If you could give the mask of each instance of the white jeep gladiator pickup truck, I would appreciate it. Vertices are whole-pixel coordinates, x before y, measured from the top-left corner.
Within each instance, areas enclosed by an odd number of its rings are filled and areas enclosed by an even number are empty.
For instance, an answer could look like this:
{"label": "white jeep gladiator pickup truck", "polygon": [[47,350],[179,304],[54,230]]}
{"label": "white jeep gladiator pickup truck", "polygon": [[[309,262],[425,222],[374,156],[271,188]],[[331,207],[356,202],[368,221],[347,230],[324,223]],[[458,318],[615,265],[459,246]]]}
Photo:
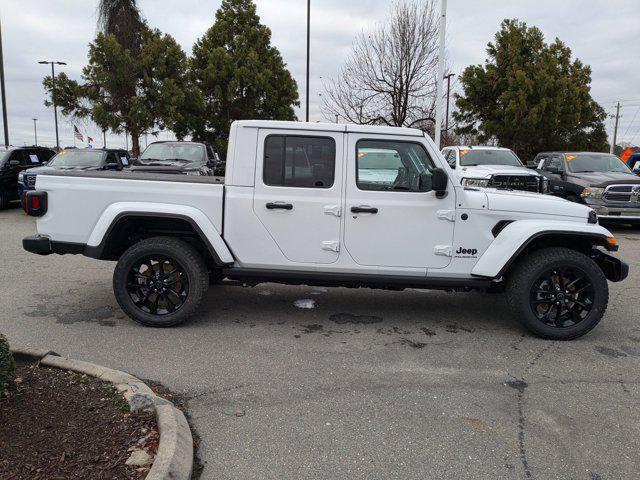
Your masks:
{"label": "white jeep gladiator pickup truck", "polygon": [[248,286],[264,282],[351,287],[505,291],[515,319],[540,337],[571,340],[591,330],[601,319],[608,304],[608,282],[624,280],[629,266],[605,252],[617,250],[616,238],[598,223],[594,212],[586,206],[539,194],[462,187],[432,141],[420,130],[387,127],[262,121],[238,121],[231,126],[225,178],[118,172],[45,172],[37,177],[36,189],[26,196],[26,213],[37,217],[37,235],[24,238],[24,249],[37,254],[83,254],[93,258],[116,261],[112,287],[121,308],[134,320],[148,326],[165,327],[177,325],[196,312],[211,282],[226,279]]}

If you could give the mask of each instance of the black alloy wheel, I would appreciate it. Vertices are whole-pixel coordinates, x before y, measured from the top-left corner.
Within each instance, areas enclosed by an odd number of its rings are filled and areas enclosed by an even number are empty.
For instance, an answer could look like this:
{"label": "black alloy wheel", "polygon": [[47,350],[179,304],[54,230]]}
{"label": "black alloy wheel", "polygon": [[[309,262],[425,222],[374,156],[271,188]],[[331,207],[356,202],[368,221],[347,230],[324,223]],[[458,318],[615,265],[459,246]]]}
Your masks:
{"label": "black alloy wheel", "polygon": [[175,260],[164,256],[154,255],[140,258],[130,268],[127,280],[127,290],[134,305],[143,311],[155,315],[165,315],[173,313],[183,306],[189,294],[189,278],[183,267]]}
{"label": "black alloy wheel", "polygon": [[150,327],[171,327],[181,324],[198,311],[200,305],[209,287],[209,273],[203,256],[189,243],[179,238],[165,237],[154,237],[142,240],[128,248],[120,257],[114,271],[113,280],[114,292],[119,305],[127,315],[137,322]]}
{"label": "black alloy wheel", "polygon": [[581,252],[564,247],[549,247],[523,255],[506,275],[506,298],[515,319],[531,332],[542,338],[557,340],[571,340],[583,336],[594,328],[602,319],[608,305],[609,293],[607,280],[601,268],[593,259]]}
{"label": "black alloy wheel", "polygon": [[559,328],[565,328],[574,326],[585,320],[594,306],[595,289],[587,274],[578,268],[570,267],[558,267],[544,272],[533,284],[530,294],[530,306],[539,321],[548,326]]}

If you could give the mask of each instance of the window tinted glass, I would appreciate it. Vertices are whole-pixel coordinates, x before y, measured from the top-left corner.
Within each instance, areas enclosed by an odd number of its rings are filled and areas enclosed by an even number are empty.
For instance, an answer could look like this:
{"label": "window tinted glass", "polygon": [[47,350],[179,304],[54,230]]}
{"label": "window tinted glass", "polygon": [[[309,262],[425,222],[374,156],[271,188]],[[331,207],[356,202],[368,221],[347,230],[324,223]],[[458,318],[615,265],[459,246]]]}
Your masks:
{"label": "window tinted glass", "polygon": [[85,150],[77,149],[73,150],[64,150],[57,154],[52,160],[50,165],[58,167],[91,167],[100,165],[103,153],[102,151]]}
{"label": "window tinted glass", "polygon": [[37,155],[40,161],[40,163],[44,163],[49,161],[54,155],[55,154],[53,151],[41,149],[37,151]]}
{"label": "window tinted glass", "polygon": [[150,144],[140,156],[139,161],[144,164],[167,161],[174,162],[183,162],[187,163],[198,162],[204,163],[205,159],[205,153],[204,146],[200,144],[182,143],[176,143],[167,142],[163,143]]}
{"label": "window tinted glass", "polygon": [[419,144],[405,142],[364,140],[357,143],[357,185],[361,190],[398,191],[425,191],[429,189],[420,189],[420,178],[421,174],[431,175],[433,165],[425,149]]}
{"label": "window tinted glass", "polygon": [[508,150],[501,150],[472,149],[468,150],[460,150],[460,166],[491,165],[522,166],[523,165],[515,154]]}
{"label": "window tinted glass", "polygon": [[263,180],[266,185],[314,188],[329,188],[334,184],[336,148],[335,141],[330,138],[274,135],[267,138],[265,142],[265,151]]}
{"label": "window tinted glass", "polygon": [[23,152],[20,150],[16,150],[12,151],[7,161],[11,161],[15,160],[20,161],[22,165],[24,163],[24,159]]}
{"label": "window tinted glass", "polygon": [[111,152],[107,155],[106,162],[106,163],[111,164],[115,164],[119,163],[117,161],[116,154],[112,152]]}
{"label": "window tinted glass", "polygon": [[548,160],[545,169],[549,167],[554,167],[559,170],[562,170],[562,165],[561,158],[558,156],[554,156]]}
{"label": "window tinted glass", "polygon": [[594,154],[566,154],[565,157],[567,161],[568,167],[573,173],[586,172],[603,172],[628,173],[632,173],[626,164],[625,164],[617,157],[613,155],[593,153]]}

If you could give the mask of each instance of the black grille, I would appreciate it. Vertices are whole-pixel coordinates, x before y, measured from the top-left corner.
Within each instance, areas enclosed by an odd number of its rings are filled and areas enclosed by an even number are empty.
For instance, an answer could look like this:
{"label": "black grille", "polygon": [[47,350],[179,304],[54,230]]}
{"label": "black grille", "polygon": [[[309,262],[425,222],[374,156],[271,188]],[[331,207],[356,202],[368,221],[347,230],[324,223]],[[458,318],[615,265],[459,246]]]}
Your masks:
{"label": "black grille", "polygon": [[632,203],[634,204],[638,202],[638,195],[634,193],[634,187],[637,188],[637,185],[612,185],[607,187],[603,197],[604,201],[621,202]]}
{"label": "black grille", "polygon": [[529,175],[520,176],[514,175],[495,175],[490,181],[489,186],[494,188],[535,192],[541,192],[540,183],[538,177]]}
{"label": "black grille", "polygon": [[31,176],[26,176],[26,182],[28,186],[28,187],[33,188],[35,187],[36,181],[36,176],[34,175],[29,175]]}

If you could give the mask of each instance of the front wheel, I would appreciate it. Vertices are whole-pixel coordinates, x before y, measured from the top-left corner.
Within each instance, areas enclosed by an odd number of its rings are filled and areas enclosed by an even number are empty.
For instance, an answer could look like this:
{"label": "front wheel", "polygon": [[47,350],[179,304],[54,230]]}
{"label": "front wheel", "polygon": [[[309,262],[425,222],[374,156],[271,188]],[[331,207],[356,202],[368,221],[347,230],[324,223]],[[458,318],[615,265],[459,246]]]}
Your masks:
{"label": "front wheel", "polygon": [[209,277],[205,262],[198,252],[189,244],[181,240],[165,237],[153,237],[132,245],[120,258],[113,274],[113,287],[116,298],[120,306],[127,315],[137,322],[150,327],[171,327],[182,323],[195,313],[209,286]]}
{"label": "front wheel", "polygon": [[538,336],[546,339],[561,340],[570,340],[580,337],[593,329],[601,320],[607,307],[609,294],[607,281],[601,269],[591,258],[577,251],[565,248],[555,247],[539,250],[528,255],[521,260],[509,276],[506,290],[507,300],[511,309],[523,326]]}

